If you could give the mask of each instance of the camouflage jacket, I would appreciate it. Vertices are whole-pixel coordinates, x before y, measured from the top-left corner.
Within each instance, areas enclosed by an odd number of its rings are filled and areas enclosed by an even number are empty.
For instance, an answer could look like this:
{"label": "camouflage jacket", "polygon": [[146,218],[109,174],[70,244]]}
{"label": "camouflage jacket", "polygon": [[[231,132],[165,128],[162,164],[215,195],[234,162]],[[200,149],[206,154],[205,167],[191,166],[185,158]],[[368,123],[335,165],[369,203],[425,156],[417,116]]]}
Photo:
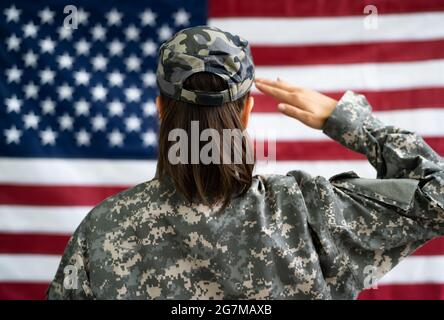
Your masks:
{"label": "camouflage jacket", "polygon": [[383,124],[371,114],[371,108],[364,96],[347,91],[323,127],[323,132],[350,149],[365,154],[377,171],[377,179],[360,178],[352,171],[339,174],[329,179],[295,170],[285,175],[258,175],[254,177],[252,186],[244,196],[234,199],[222,213],[203,205],[189,206],[168,181],[160,183],[156,178],[110,197],[92,209],[74,233],[66,249],[57,272],[47,292],[49,299],[254,299],[354,299],[361,289],[373,283],[368,280],[372,273],[379,278],[425,242],[444,233],[444,166],[441,158],[416,133]]}

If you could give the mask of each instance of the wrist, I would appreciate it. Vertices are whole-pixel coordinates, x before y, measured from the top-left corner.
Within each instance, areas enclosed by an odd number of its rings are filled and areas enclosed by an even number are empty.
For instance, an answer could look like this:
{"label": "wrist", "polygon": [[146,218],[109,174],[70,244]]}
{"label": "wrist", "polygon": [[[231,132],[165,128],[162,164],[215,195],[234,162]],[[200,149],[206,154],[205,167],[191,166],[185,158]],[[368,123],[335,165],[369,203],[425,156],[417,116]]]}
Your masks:
{"label": "wrist", "polygon": [[330,115],[327,118],[322,128],[323,133],[347,147],[352,147],[359,143],[360,136],[360,132],[364,124],[369,117],[372,117],[371,113],[372,109],[365,97],[362,95],[357,94],[351,91],[346,91],[340,99]]}

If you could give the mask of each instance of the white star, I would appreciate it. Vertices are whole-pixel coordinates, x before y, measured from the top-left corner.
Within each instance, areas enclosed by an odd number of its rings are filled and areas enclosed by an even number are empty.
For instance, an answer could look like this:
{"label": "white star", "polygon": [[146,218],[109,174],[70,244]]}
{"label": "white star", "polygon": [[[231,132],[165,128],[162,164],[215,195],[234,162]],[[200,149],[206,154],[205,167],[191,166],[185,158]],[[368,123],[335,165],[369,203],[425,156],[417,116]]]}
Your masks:
{"label": "white star", "polygon": [[109,112],[111,116],[121,116],[123,113],[123,105],[120,101],[115,99],[116,100],[114,100],[108,104],[108,106]]}
{"label": "white star", "polygon": [[130,25],[129,27],[125,29],[125,34],[127,41],[135,41],[139,39],[139,33],[140,33],[139,29],[134,26],[135,25]]}
{"label": "white star", "polygon": [[139,71],[141,62],[139,58],[136,57],[138,56],[132,55],[125,60],[126,67],[128,71]]}
{"label": "white star", "polygon": [[24,86],[24,90],[26,98],[33,99],[37,99],[38,91],[38,87],[32,82],[31,82]]}
{"label": "white star", "polygon": [[104,115],[98,114],[93,118],[91,119],[92,127],[94,131],[104,131],[106,126],[107,121],[105,117],[102,116]]}
{"label": "white star", "polygon": [[14,66],[11,68],[6,70],[5,72],[8,79],[7,78],[8,83],[16,82],[17,84],[20,80],[22,75],[22,71],[15,66]]}
{"label": "white star", "polygon": [[48,52],[49,53],[53,53],[54,51],[55,46],[55,42],[53,41],[48,37],[39,42],[41,49],[42,53]]}
{"label": "white star", "polygon": [[7,38],[6,43],[8,52],[9,51],[18,51],[20,46],[21,40],[14,34]]}
{"label": "white star", "polygon": [[47,67],[39,73],[42,85],[43,84],[47,84],[45,83],[52,84],[54,81],[55,73],[50,69]]}
{"label": "white star", "polygon": [[143,112],[145,116],[152,116],[156,114],[157,110],[156,105],[153,100],[150,100],[143,104]]}
{"label": "white star", "polygon": [[141,92],[137,87],[133,86],[125,90],[125,92],[126,98],[128,102],[136,102],[140,101],[141,93]]}
{"label": "white star", "polygon": [[154,87],[156,84],[156,75],[152,72],[147,72],[142,76],[142,80],[144,84],[148,87]]}
{"label": "white star", "polygon": [[90,105],[86,100],[82,98],[82,99],[76,102],[74,106],[76,115],[78,116],[82,115],[85,116],[89,115],[90,109]]}
{"label": "white star", "polygon": [[111,11],[106,14],[106,18],[108,22],[108,25],[113,26],[111,25],[115,25],[117,26],[121,24],[122,14],[114,8]]}
{"label": "white star", "polygon": [[140,14],[140,18],[141,20],[142,26],[148,26],[146,25],[153,26],[155,25],[156,14],[151,11],[151,10],[148,9],[146,10]]}
{"label": "white star", "polygon": [[25,65],[26,66],[31,67],[35,67],[37,63],[37,59],[38,57],[33,51],[29,50],[23,57],[23,58]]}
{"label": "white star", "polygon": [[108,135],[109,142],[111,146],[121,146],[123,143],[124,136],[122,134],[118,129],[113,129],[113,131],[109,134]]}
{"label": "white star", "polygon": [[103,101],[105,98],[107,94],[107,90],[106,89],[103,85],[99,84],[92,88],[92,92],[93,98],[95,101]]}
{"label": "white star", "polygon": [[76,71],[74,77],[75,77],[75,81],[77,85],[86,85],[89,83],[90,79],[90,74],[88,73],[83,69]]}
{"label": "white star", "polygon": [[89,133],[84,129],[82,128],[80,131],[75,134],[76,138],[77,145],[82,146],[89,146],[91,137]]}
{"label": "white star", "polygon": [[91,45],[84,39],[80,39],[74,46],[76,51],[78,55],[86,55],[89,53]]}
{"label": "white star", "polygon": [[73,118],[71,117],[66,113],[62,116],[58,118],[59,122],[59,123],[61,130],[72,130],[73,126]]}
{"label": "white star", "polygon": [[20,142],[20,138],[22,134],[21,130],[19,130],[14,126],[13,125],[10,129],[6,129],[4,130],[4,134],[6,138],[6,143],[9,144],[14,143],[19,144]]}
{"label": "white star", "polygon": [[83,8],[79,8],[77,11],[77,16],[78,24],[82,24],[86,25],[88,22],[89,13],[84,10]]}
{"label": "white star", "polygon": [[72,97],[73,92],[73,88],[68,85],[69,84],[64,83],[63,85],[58,87],[57,89],[59,97],[59,100],[70,100]]}
{"label": "white star", "polygon": [[157,137],[155,133],[156,132],[151,131],[147,131],[149,132],[146,132],[141,135],[143,143],[146,146],[150,146],[155,145],[157,141]]}
{"label": "white star", "polygon": [[57,133],[50,128],[48,126],[45,130],[40,132],[40,136],[43,145],[54,145],[57,137]]}
{"label": "white star", "polygon": [[140,131],[141,124],[141,120],[136,116],[134,114],[129,117],[125,119],[126,130],[129,132],[136,131]]}
{"label": "white star", "polygon": [[97,70],[105,70],[107,65],[108,61],[102,54],[100,54],[98,55],[92,59],[91,63],[92,63],[94,69]]}
{"label": "white star", "polygon": [[105,38],[106,33],[106,29],[100,25],[99,24],[95,26],[94,26],[91,31],[93,39],[96,40],[104,40]]}
{"label": "white star", "polygon": [[48,23],[49,24],[53,23],[54,19],[55,12],[50,10],[47,6],[45,9],[40,11],[38,14],[41,20],[42,24]]}
{"label": "white star", "polygon": [[31,112],[23,116],[24,126],[27,129],[31,128],[36,129],[37,129],[40,117],[34,114],[36,113],[33,112]]}
{"label": "white star", "polygon": [[108,75],[108,79],[111,85],[114,86],[121,86],[123,82],[124,78],[123,74],[117,71],[114,71]]}
{"label": "white star", "polygon": [[178,26],[185,26],[189,24],[190,14],[182,8],[175,13],[173,15],[175,21],[175,25]]}
{"label": "white star", "polygon": [[65,52],[63,55],[59,56],[58,56],[57,60],[60,69],[69,69],[71,68],[73,63],[73,59],[69,54]]}
{"label": "white star", "polygon": [[155,56],[157,52],[157,46],[153,41],[149,40],[142,44],[142,50],[144,55],[149,56]]}
{"label": "white star", "polygon": [[23,26],[23,32],[25,37],[35,38],[37,34],[38,28],[33,22],[29,22],[29,23]]}
{"label": "white star", "polygon": [[10,21],[17,22],[18,22],[20,14],[21,14],[21,10],[18,10],[13,4],[11,7],[4,10],[4,14],[6,15],[6,22],[12,22]]}
{"label": "white star", "polygon": [[55,110],[55,104],[53,100],[52,101],[49,97],[42,101],[41,106],[44,114],[54,114]]}
{"label": "white star", "polygon": [[167,25],[163,25],[162,27],[158,29],[158,35],[160,40],[163,41],[169,39],[173,34],[173,30],[169,27]]}
{"label": "white star", "polygon": [[113,40],[109,45],[108,48],[112,56],[118,56],[122,54],[124,48],[123,43],[117,40]]}
{"label": "white star", "polygon": [[72,36],[72,28],[68,27],[61,26],[58,30],[59,38],[62,40],[71,40]]}
{"label": "white star", "polygon": [[19,113],[21,108],[22,102],[22,101],[18,99],[16,95],[15,95],[10,98],[5,99],[5,103],[7,107],[7,112],[14,112]]}

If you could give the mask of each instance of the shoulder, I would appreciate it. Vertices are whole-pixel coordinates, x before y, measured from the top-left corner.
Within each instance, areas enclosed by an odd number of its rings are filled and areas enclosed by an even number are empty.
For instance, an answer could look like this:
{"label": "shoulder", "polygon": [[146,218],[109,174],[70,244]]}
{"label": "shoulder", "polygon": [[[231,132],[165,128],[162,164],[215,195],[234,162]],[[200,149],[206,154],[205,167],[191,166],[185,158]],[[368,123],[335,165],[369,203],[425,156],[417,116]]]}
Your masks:
{"label": "shoulder", "polygon": [[258,181],[258,186],[263,186],[266,188],[271,188],[291,186],[295,184],[301,186],[308,183],[314,183],[318,178],[323,179],[323,177],[313,176],[306,172],[298,170],[290,171],[286,175],[280,174],[261,174],[253,176],[253,181]]}
{"label": "shoulder", "polygon": [[253,176],[253,183],[251,189],[262,190],[269,195],[274,193],[285,194],[292,196],[296,193],[300,193],[303,188],[313,189],[315,183],[317,178],[323,178],[321,177],[315,177],[304,171],[295,170],[289,172],[286,174],[261,174]]}
{"label": "shoulder", "polygon": [[266,192],[268,198],[275,196],[287,198],[292,198],[292,201],[295,201],[295,196],[300,200],[306,202],[320,202],[328,200],[333,191],[334,183],[338,180],[342,180],[342,178],[351,176],[355,177],[354,172],[347,172],[330,177],[330,178],[318,175],[313,175],[305,171],[298,170],[288,171],[285,175],[272,174],[270,175],[259,175],[254,177],[259,180],[259,184]]}
{"label": "shoulder", "polygon": [[153,199],[159,199],[160,189],[161,185],[157,179],[153,179],[139,184],[108,197],[91,209],[81,223],[78,229],[81,229],[84,233],[91,234],[91,233],[98,234],[105,233],[122,226],[122,224],[128,223],[133,219],[135,212],[140,211],[141,209],[150,205]]}

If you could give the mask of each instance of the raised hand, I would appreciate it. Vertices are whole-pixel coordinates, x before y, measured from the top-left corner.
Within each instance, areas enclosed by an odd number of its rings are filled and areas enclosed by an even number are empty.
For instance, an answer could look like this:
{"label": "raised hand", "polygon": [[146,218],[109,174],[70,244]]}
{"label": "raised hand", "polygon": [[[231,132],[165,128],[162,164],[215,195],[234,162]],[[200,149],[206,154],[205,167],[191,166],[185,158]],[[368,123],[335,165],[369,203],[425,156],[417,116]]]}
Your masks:
{"label": "raised hand", "polygon": [[261,92],[274,98],[279,102],[278,107],[279,111],[288,116],[296,119],[308,126],[315,129],[322,129],[325,122],[337,105],[337,101],[316,91],[308,89],[297,87],[279,79],[275,81],[259,78],[255,78],[255,85]]}

